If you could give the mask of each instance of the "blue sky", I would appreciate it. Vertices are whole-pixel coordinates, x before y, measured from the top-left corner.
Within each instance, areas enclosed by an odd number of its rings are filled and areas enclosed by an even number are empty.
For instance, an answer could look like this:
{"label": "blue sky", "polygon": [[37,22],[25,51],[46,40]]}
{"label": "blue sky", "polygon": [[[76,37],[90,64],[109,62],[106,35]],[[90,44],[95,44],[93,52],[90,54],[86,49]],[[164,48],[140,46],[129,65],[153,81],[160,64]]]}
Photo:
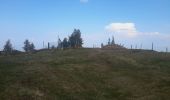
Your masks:
{"label": "blue sky", "polygon": [[88,47],[92,47],[93,45],[100,46],[100,42],[106,43],[109,37],[114,36],[117,43],[121,43],[128,47],[132,44],[133,46],[138,45],[138,48],[142,43],[143,48],[150,49],[151,47],[151,43],[154,42],[156,50],[165,50],[166,47],[170,47],[170,0],[0,0],[0,48],[2,49],[4,43],[7,39],[11,39],[13,43],[14,48],[21,49],[23,45],[23,40],[28,39],[34,42],[37,48],[42,48],[42,43],[44,40],[46,44],[49,40],[49,42],[53,42],[57,41],[58,34],[62,38],[66,37],[71,34],[74,28],[78,28],[81,30],[84,41],[84,46]]}

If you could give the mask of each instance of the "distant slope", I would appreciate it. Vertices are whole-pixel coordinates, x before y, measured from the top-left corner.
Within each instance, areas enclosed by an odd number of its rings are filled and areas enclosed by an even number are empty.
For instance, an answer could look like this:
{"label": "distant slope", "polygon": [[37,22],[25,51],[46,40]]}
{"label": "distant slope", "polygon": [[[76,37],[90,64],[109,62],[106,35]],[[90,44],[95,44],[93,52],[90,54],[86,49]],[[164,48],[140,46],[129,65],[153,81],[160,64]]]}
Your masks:
{"label": "distant slope", "polygon": [[153,52],[134,52],[126,50],[118,51],[120,50],[112,50],[90,49],[71,49],[62,51],[57,50],[45,51],[38,52],[34,54],[23,54],[11,56],[0,56],[0,100],[168,100],[170,97],[170,54]]}

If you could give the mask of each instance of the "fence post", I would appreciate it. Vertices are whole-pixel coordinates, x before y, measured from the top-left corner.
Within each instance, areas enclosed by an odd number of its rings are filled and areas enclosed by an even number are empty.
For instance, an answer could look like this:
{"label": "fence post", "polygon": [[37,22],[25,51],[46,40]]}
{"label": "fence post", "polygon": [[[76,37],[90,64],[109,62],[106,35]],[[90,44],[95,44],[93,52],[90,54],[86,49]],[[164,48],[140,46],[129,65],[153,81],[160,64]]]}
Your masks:
{"label": "fence post", "polygon": [[154,45],[152,41],[152,52],[154,49]]}

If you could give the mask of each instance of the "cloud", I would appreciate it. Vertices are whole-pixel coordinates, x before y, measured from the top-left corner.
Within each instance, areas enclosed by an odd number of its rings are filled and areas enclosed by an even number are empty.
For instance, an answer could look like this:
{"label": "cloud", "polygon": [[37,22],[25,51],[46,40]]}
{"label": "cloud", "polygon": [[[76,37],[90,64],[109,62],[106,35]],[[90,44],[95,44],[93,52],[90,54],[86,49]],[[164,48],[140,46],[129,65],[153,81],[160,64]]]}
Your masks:
{"label": "cloud", "polygon": [[122,43],[126,45],[126,47],[130,47],[130,45],[134,45],[132,46],[138,45],[138,47],[140,47],[142,43],[143,47],[143,48],[147,49],[151,49],[151,47],[152,41],[155,45],[154,44],[154,49],[160,51],[164,51],[166,47],[169,47],[170,45],[169,46],[170,38],[170,34],[168,34],[157,32],[142,32],[136,28],[136,27],[135,23],[112,23],[106,26],[105,27],[106,31],[110,33],[107,34],[108,36],[113,35],[119,40],[116,42],[121,43]]}
{"label": "cloud", "polygon": [[90,0],[80,0],[81,3],[86,3]]}
{"label": "cloud", "polygon": [[138,33],[134,23],[112,23],[108,25],[104,28],[108,31],[111,32],[121,33],[127,35],[129,37],[135,37],[137,34]]}
{"label": "cloud", "polygon": [[104,28],[109,32],[114,32],[115,35],[119,35],[121,37],[126,37],[130,38],[128,37],[132,38],[133,37],[134,38],[144,36],[148,37],[146,36],[161,36],[159,35],[163,36],[163,34],[161,34],[158,32],[141,32],[136,29],[136,25],[133,23],[112,23],[108,25]]}

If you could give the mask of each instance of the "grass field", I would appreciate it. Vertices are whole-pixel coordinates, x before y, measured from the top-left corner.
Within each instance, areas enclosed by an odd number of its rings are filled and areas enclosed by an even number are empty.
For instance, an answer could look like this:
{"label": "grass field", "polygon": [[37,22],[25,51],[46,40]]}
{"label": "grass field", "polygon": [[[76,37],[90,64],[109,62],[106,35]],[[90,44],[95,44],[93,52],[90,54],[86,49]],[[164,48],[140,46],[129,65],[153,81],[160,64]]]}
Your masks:
{"label": "grass field", "polygon": [[71,49],[62,51],[59,50],[43,51],[32,54],[23,54],[11,56],[0,56],[0,100],[170,100],[170,54],[164,53],[151,52],[143,51],[138,52],[124,51],[109,50],[93,49],[76,49],[74,50]]}

